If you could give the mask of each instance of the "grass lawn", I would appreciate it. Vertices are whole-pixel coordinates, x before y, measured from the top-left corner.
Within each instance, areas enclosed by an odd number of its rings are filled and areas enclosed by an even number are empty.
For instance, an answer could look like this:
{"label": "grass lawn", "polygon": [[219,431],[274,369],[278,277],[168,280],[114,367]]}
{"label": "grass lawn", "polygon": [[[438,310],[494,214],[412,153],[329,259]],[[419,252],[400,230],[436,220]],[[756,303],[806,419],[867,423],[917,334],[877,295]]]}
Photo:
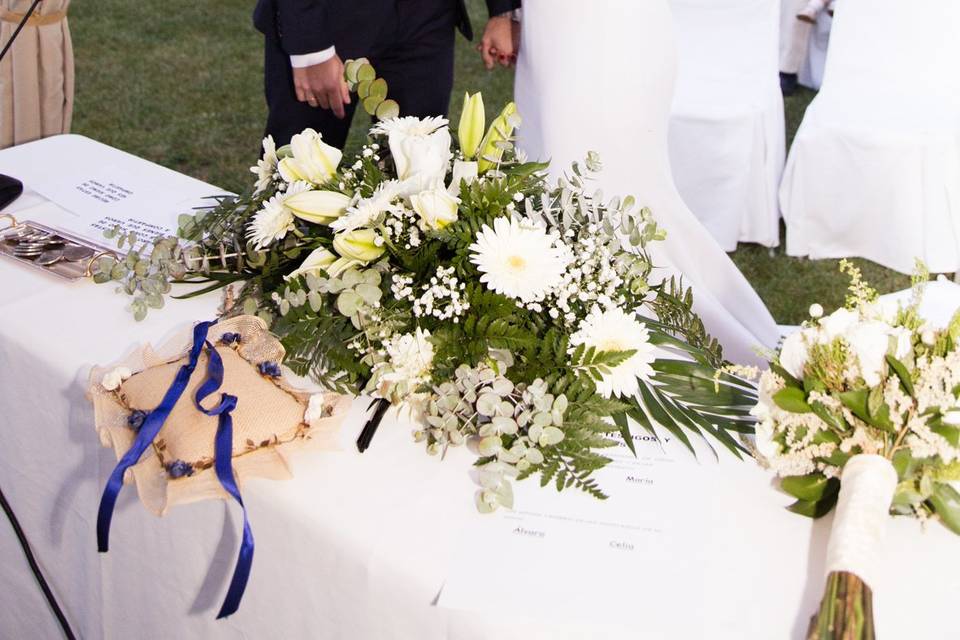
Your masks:
{"label": "grass lawn", "polygon": [[[77,64],[77,83],[74,131],[231,190],[243,190],[250,182],[247,169],[255,159],[266,116],[262,90],[262,37],[251,27],[252,0],[169,0],[162,2],[119,0],[76,0],[71,7],[71,25]],[[816,301],[831,309],[842,304],[845,284],[835,261],[814,261],[787,257],[781,247],[773,252],[763,247],[743,245],[731,256],[752,283],[779,322],[796,323],[803,319],[809,305]],[[503,72],[487,73],[470,43],[458,37],[456,76],[451,117],[456,123],[464,90],[482,90],[489,106],[507,102],[512,92],[512,75]],[[909,278],[861,260],[865,275],[882,293],[908,287]],[[786,101],[788,140],[792,138],[814,93],[804,90]],[[484,14],[480,0],[468,2],[477,30],[482,30]],[[358,148],[365,126],[354,126],[348,148]],[[356,124],[365,125],[365,118],[359,117]]]}

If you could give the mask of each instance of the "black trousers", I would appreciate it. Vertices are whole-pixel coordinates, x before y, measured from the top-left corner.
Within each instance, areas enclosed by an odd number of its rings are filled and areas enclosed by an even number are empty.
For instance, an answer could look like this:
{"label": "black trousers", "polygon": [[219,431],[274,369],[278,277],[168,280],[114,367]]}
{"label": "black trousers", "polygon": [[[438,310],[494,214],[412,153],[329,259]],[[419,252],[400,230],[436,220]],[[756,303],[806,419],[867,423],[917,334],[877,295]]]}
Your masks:
{"label": "black trousers", "polygon": [[[448,0],[395,0],[395,6],[390,16],[385,19],[371,51],[353,51],[350,43],[336,44],[338,54],[343,59],[367,56],[377,73],[388,82],[388,96],[399,103],[401,115],[422,116],[447,116],[453,82],[455,26],[457,18],[456,4]],[[332,111],[297,101],[289,56],[282,50],[277,34],[267,34],[265,38],[265,92],[269,114],[265,133],[272,135],[278,146],[287,144],[292,136],[308,127],[321,132],[326,143],[343,148],[359,98],[353,94],[351,104],[347,106],[345,119],[338,119]]]}

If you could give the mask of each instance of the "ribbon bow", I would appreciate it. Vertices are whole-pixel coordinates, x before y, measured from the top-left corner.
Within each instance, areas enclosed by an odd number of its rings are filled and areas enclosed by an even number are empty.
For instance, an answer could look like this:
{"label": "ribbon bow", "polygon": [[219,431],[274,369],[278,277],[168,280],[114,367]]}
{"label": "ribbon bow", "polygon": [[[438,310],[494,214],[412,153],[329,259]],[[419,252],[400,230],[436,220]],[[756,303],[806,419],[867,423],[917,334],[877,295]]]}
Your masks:
{"label": "ribbon bow", "polygon": [[197,390],[194,400],[196,407],[207,416],[218,416],[218,426],[214,442],[215,456],[214,468],[218,479],[226,492],[239,503],[243,511],[243,534],[235,570],[217,618],[223,618],[235,613],[238,608],[248,581],[254,553],[254,540],[244,504],[232,468],[233,426],[231,412],[237,407],[237,397],[222,392],[220,404],[208,410],[200,403],[222,387],[224,372],[222,358],[207,338],[209,328],[217,321],[197,323],[193,333],[193,343],[188,360],[178,371],[174,380],[158,406],[147,415],[130,449],[123,455],[107,481],[98,510],[97,527],[98,552],[107,552],[112,516],[126,470],[136,464],[155,438],[184,391],[197,365],[200,354],[206,346],[208,357],[207,378]]}

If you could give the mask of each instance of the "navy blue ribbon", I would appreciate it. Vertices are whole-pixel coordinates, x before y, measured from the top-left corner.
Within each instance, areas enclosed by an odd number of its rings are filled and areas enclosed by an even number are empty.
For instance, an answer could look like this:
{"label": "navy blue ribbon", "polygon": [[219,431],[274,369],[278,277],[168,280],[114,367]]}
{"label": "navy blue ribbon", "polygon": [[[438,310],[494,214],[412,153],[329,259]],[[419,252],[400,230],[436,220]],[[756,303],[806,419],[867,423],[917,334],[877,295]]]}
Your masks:
{"label": "navy blue ribbon", "polygon": [[154,440],[187,386],[205,346],[208,354],[207,377],[197,390],[195,400],[196,407],[206,415],[218,417],[218,427],[215,439],[215,472],[222,486],[243,508],[243,535],[234,574],[217,618],[224,618],[237,611],[248,581],[254,553],[254,540],[245,508],[232,469],[233,441],[233,426],[231,413],[237,406],[237,397],[222,392],[220,405],[208,410],[201,405],[202,400],[219,390],[223,383],[224,371],[222,358],[207,339],[208,329],[217,321],[197,323],[193,333],[193,343],[187,363],[181,367],[160,404],[146,416],[133,444],[120,460],[110,476],[102,496],[98,512],[97,529],[98,551],[107,552],[112,517],[116,501],[123,484],[124,472],[137,462]]}
{"label": "navy blue ribbon", "polygon": [[237,397],[222,392],[220,404],[209,410],[203,407],[201,402],[221,387],[224,373],[222,359],[214,347],[207,343],[209,357],[207,373],[208,377],[196,391],[195,402],[198,409],[209,416],[218,416],[218,427],[215,439],[215,472],[222,486],[241,506],[243,514],[243,534],[236,565],[228,590],[217,617],[219,619],[231,615],[237,611],[248,581],[254,554],[254,540],[247,514],[232,468],[233,442],[233,426],[231,413],[237,404]]}
{"label": "navy blue ribbon", "polygon": [[138,432],[133,444],[120,460],[110,476],[104,489],[98,510],[97,527],[98,550],[105,553],[108,549],[109,535],[115,504],[123,484],[123,477],[126,470],[138,462],[142,455],[155,439],[168,416],[182,395],[196,366],[207,337],[208,330],[216,321],[199,323],[194,327],[193,342],[189,357],[188,363],[181,366],[160,404],[152,412],[148,414]]}

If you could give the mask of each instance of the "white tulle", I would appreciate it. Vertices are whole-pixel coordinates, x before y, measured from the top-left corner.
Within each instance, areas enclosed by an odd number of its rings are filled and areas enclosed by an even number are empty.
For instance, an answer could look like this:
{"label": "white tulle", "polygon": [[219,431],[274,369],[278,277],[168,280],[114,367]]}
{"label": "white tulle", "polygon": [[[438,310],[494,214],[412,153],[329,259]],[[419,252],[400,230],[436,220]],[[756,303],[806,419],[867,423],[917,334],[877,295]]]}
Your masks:
{"label": "white tulle", "polygon": [[883,543],[888,522],[890,505],[898,482],[897,473],[888,459],[878,455],[861,454],[855,456],[848,461],[843,470],[841,487],[827,550],[826,572],[847,571],[860,577],[868,586],[875,584],[877,562],[883,551]]}

